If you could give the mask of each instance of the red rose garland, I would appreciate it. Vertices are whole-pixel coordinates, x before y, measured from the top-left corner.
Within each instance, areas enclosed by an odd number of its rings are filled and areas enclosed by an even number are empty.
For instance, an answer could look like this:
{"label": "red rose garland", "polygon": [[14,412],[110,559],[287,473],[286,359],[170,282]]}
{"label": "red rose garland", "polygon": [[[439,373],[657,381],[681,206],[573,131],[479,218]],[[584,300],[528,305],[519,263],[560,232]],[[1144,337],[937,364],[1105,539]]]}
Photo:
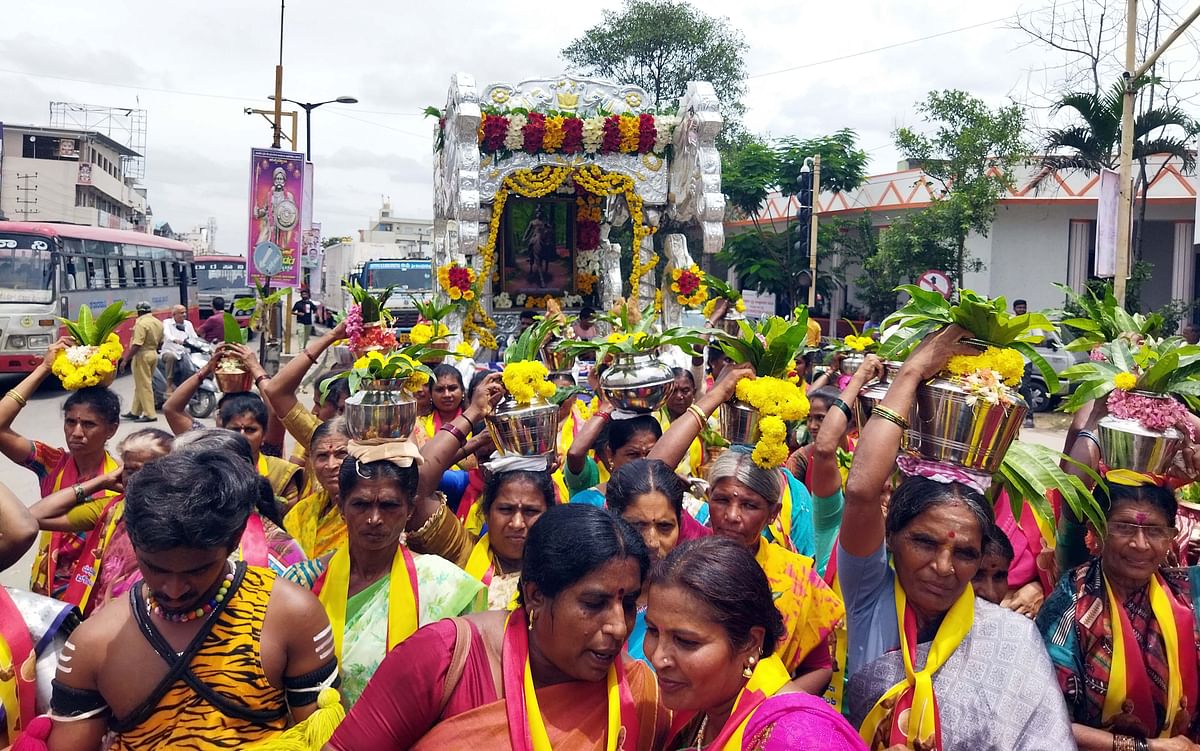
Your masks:
{"label": "red rose garland", "polygon": [[639,117],[639,129],[638,146],[637,153],[644,154],[651,152],[655,143],[657,135],[657,131],[653,115],[643,113]]}
{"label": "red rose garland", "polygon": [[529,154],[536,154],[542,149],[545,130],[545,115],[534,112],[530,112],[527,116],[527,123],[522,129],[523,143],[522,147],[525,152]]}
{"label": "red rose garland", "polygon": [[483,136],[482,151],[489,153],[497,151],[503,148],[509,125],[509,121],[507,117],[496,115],[485,115],[482,126]]}
{"label": "red rose garland", "polygon": [[615,153],[619,152],[621,143],[620,120],[620,116],[616,115],[611,115],[605,118],[603,125],[603,137],[599,151],[602,153]]}
{"label": "red rose garland", "polygon": [[581,153],[583,150],[583,123],[581,119],[573,117],[569,117],[564,119],[562,127],[563,133],[563,142],[561,148],[562,152],[568,154]]}

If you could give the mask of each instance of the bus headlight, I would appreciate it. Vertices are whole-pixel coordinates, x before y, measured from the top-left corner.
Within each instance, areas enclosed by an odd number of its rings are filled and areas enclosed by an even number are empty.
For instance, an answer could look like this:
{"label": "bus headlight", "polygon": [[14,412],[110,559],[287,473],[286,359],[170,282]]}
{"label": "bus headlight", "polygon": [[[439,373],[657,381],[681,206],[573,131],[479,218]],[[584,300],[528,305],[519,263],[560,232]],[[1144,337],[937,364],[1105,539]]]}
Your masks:
{"label": "bus headlight", "polygon": [[49,347],[51,342],[51,337],[47,334],[41,335],[31,335],[27,337],[27,345],[29,349],[36,349],[41,350]]}
{"label": "bus headlight", "polygon": [[14,335],[7,338],[7,348],[15,350],[26,348],[26,337],[23,335]]}

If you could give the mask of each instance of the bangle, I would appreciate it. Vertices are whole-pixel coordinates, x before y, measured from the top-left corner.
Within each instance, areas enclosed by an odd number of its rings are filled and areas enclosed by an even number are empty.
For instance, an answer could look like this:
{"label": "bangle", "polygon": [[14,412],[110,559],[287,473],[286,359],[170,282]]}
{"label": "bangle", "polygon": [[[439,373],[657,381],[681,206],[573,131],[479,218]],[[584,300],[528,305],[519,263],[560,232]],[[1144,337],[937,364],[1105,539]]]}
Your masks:
{"label": "bangle", "polygon": [[697,419],[700,431],[702,432],[708,428],[708,419],[701,408],[697,404],[693,404],[688,407],[687,411],[693,415]]}
{"label": "bangle", "polygon": [[27,406],[27,400],[20,394],[14,389],[10,389],[5,395],[18,403],[22,407]]}
{"label": "bangle", "polygon": [[308,358],[313,365],[318,364],[318,359],[311,354],[306,347],[302,349],[303,354]]}
{"label": "bangle", "polygon": [[466,444],[467,439],[467,435],[450,421],[445,423],[441,426],[440,430],[448,433],[458,439],[460,447]]}
{"label": "bangle", "polygon": [[417,530],[407,533],[406,539],[421,538],[439,523],[444,514],[447,507],[444,496],[438,506],[426,521]]}
{"label": "bangle", "polygon": [[77,483],[73,486],[74,494],[75,492],[76,503],[82,503],[86,499],[87,495],[84,488],[82,484]]}
{"label": "bangle", "polygon": [[906,431],[910,429],[909,423],[903,416],[879,403],[872,409],[872,416],[877,415],[881,418],[894,424],[901,428],[901,430]]}
{"label": "bangle", "polygon": [[254,380],[254,384],[259,387],[261,383],[264,379],[270,380],[270,376],[265,373],[258,375]]}
{"label": "bangle", "polygon": [[601,419],[606,422],[611,421],[611,413],[600,411],[599,410],[592,415]]}
{"label": "bangle", "polygon": [[1149,748],[1146,740],[1135,736],[1121,735],[1114,734],[1113,739],[1113,751],[1145,751]]}
{"label": "bangle", "polygon": [[833,401],[832,406],[840,410],[845,416],[848,422],[849,421],[853,420],[853,413],[849,406],[839,397]]}

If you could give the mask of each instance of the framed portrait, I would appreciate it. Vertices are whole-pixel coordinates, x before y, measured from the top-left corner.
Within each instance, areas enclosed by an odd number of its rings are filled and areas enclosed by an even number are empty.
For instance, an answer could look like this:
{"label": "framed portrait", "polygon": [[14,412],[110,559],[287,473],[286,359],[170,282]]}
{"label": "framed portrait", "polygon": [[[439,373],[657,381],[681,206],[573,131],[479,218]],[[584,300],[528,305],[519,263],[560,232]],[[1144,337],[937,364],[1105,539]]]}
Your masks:
{"label": "framed portrait", "polygon": [[519,295],[573,294],[575,285],[574,262],[575,244],[574,199],[570,197],[558,198],[525,199],[513,197],[509,199],[504,208],[501,278],[501,290],[514,299]]}

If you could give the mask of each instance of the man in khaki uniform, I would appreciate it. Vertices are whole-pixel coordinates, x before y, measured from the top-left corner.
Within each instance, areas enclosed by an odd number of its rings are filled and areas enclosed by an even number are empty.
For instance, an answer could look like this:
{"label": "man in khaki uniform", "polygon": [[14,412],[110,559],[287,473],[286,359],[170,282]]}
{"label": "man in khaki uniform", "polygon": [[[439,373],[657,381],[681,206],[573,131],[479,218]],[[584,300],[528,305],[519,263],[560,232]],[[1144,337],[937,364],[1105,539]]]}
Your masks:
{"label": "man in khaki uniform", "polygon": [[136,309],[138,316],[135,323],[129,347],[125,351],[121,364],[121,370],[125,371],[131,360],[133,364],[134,396],[130,411],[122,417],[135,422],[153,422],[157,419],[152,386],[153,369],[157,366],[159,348],[163,342],[164,332],[163,323],[151,313],[151,305],[144,301],[137,304]]}

